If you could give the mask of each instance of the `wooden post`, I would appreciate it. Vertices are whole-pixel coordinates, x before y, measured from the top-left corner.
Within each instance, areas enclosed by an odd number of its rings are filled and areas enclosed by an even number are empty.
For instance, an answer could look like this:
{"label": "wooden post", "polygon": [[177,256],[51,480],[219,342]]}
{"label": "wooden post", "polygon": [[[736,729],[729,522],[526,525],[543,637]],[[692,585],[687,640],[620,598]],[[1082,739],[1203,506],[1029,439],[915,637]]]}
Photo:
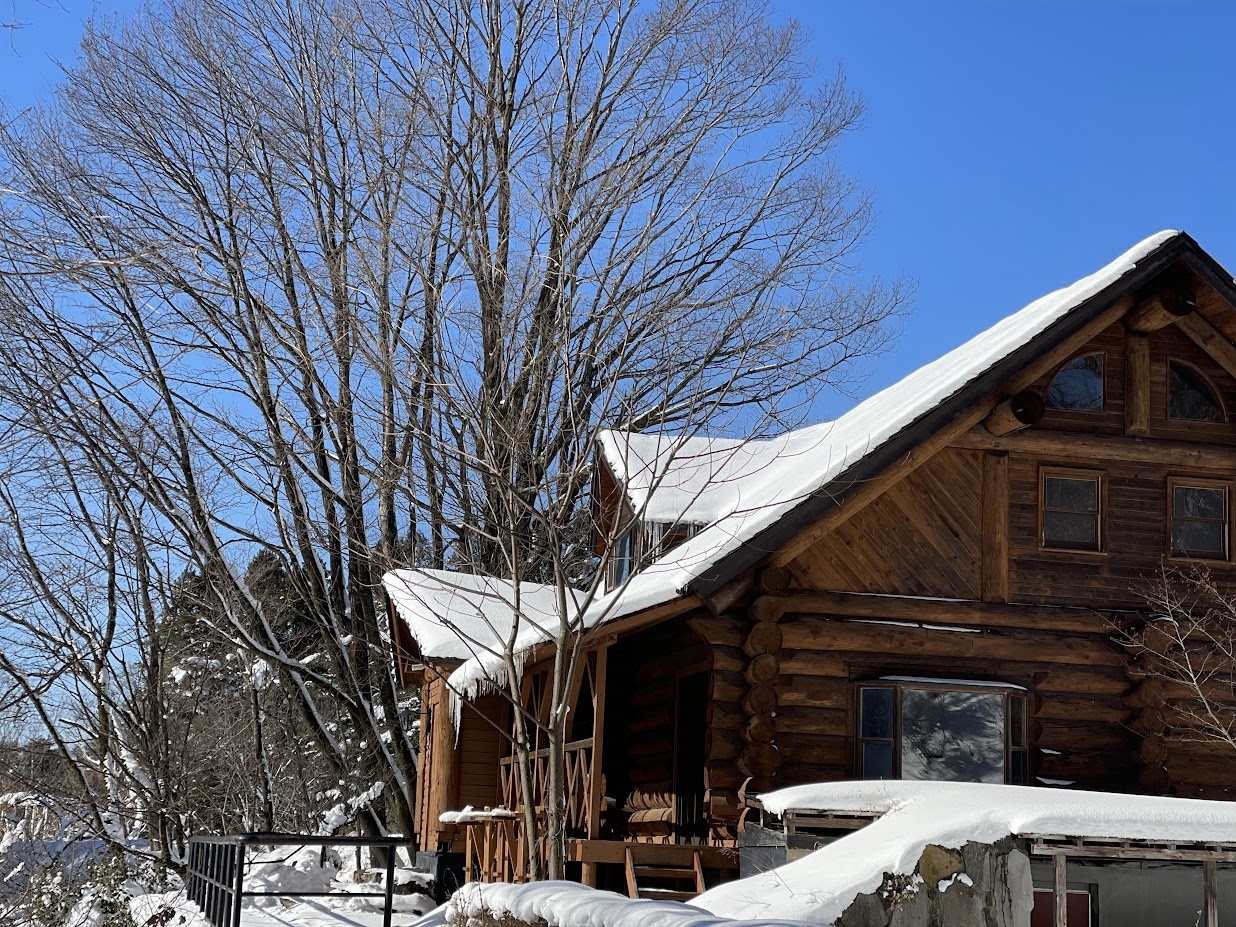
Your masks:
{"label": "wooden post", "polygon": [[1176,323],[1182,331],[1226,370],[1231,375],[1236,376],[1236,347],[1212,325],[1199,315],[1191,315],[1180,320]]}
{"label": "wooden post", "polygon": [[1141,332],[1151,332],[1178,321],[1194,312],[1196,305],[1196,299],[1186,284],[1168,288],[1143,301],[1129,311],[1125,318],[1126,329]]}
{"label": "wooden post", "polygon": [[1208,859],[1203,862],[1204,888],[1204,899],[1202,927],[1218,927],[1219,923],[1217,896],[1217,862],[1213,859]]}
{"label": "wooden post", "polygon": [[1067,895],[1066,856],[1062,853],[1057,853],[1054,858],[1054,927],[1068,927],[1067,916]]}
{"label": "wooden post", "polygon": [[1009,594],[1009,557],[1008,542],[1009,494],[1009,469],[1007,452],[990,452],[983,455],[982,466],[982,515],[981,594],[985,602],[1007,603]]}
{"label": "wooden post", "polygon": [[1147,334],[1128,330],[1125,339],[1125,367],[1124,428],[1126,435],[1140,437],[1150,434],[1150,358],[1149,339]]}
{"label": "wooden post", "polygon": [[[600,830],[603,795],[603,765],[604,729],[607,680],[607,663],[609,643],[605,642],[597,647],[593,692],[594,709],[592,754],[590,759],[589,780],[586,813],[587,836],[589,840],[598,839]],[[582,883],[595,888],[597,882],[597,866],[595,862],[583,861],[581,869]]]}
{"label": "wooden post", "polygon": [[989,432],[996,436],[1003,436],[1038,423],[1044,415],[1046,409],[1044,400],[1039,393],[1031,389],[1027,389],[998,404],[984,420],[984,425]]}

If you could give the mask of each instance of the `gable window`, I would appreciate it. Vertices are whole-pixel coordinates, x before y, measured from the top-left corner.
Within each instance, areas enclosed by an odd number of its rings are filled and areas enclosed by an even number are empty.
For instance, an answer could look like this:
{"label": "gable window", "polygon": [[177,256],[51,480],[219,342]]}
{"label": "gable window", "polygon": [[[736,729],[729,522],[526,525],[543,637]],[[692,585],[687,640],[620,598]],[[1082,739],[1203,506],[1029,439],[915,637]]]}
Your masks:
{"label": "gable window", "polygon": [[1169,481],[1169,498],[1171,521],[1170,553],[1174,556],[1198,559],[1227,560],[1229,552],[1229,485],[1222,482],[1174,479]]}
{"label": "gable window", "polygon": [[1045,403],[1048,409],[1079,412],[1102,412],[1104,408],[1104,374],[1105,358],[1102,352],[1081,355],[1070,360],[1055,374],[1048,387]]}
{"label": "gable window", "polygon": [[1101,531],[1102,509],[1101,474],[1091,471],[1055,469],[1042,469],[1041,474],[1040,501],[1041,514],[1040,537],[1042,548],[1087,551],[1101,551]]}
{"label": "gable window", "polygon": [[898,677],[890,677],[858,687],[858,759],[861,778],[1012,783],[1025,783],[1028,779],[1026,707],[1024,692],[999,684],[973,683],[963,688],[954,684]]}
{"label": "gable window", "polygon": [[1175,360],[1168,360],[1168,418],[1179,420],[1224,423],[1227,419],[1217,392],[1205,375],[1191,365]]}
{"label": "gable window", "polygon": [[615,540],[613,546],[613,551],[609,566],[609,588],[614,589],[627,581],[635,570],[636,560],[636,527],[633,525]]}

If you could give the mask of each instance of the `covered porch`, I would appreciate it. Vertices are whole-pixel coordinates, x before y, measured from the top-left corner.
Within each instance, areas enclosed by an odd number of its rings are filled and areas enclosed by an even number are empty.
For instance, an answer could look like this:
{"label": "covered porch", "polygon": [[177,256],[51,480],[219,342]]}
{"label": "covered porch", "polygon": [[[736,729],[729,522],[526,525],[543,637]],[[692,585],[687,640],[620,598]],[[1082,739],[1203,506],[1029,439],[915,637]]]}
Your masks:
{"label": "covered porch", "polygon": [[[710,654],[704,642],[682,623],[667,623],[624,636],[609,635],[589,646],[573,684],[565,753],[566,817],[568,876],[590,885],[627,893],[633,897],[690,898],[708,886],[737,874],[738,860],[732,822],[713,819],[706,784],[706,744],[710,720]],[[470,821],[456,820],[463,838],[467,878],[479,881],[521,881],[528,855],[517,761],[509,734],[501,739],[491,808],[502,812],[472,813]],[[543,722],[547,716],[548,664],[532,664],[525,670],[524,711]],[[531,754],[533,791],[542,798],[537,814],[543,822],[550,754],[539,731]]]}

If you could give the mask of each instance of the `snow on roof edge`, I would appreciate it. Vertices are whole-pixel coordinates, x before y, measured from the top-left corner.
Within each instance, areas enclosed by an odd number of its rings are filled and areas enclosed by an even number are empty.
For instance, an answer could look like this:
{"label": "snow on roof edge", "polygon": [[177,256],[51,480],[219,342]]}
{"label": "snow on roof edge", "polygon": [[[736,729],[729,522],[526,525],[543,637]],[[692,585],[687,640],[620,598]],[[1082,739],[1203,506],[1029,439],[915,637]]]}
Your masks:
{"label": "snow on roof edge", "polygon": [[[424,568],[388,570],[382,581],[399,618],[404,622],[424,657],[464,661],[503,647],[514,622],[516,598],[513,584],[507,580],[475,574]],[[516,629],[520,635],[545,636],[558,622],[558,589],[555,585],[522,582],[518,601],[522,626]],[[576,590],[567,590],[569,598]]]}

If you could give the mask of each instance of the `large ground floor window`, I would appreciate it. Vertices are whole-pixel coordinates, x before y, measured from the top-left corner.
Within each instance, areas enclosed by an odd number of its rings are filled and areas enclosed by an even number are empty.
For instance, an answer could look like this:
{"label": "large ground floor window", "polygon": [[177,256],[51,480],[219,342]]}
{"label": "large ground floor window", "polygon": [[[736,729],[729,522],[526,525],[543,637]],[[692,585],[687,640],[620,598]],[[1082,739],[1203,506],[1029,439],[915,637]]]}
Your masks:
{"label": "large ground floor window", "polygon": [[1025,691],[1005,684],[888,677],[858,686],[858,761],[863,779],[939,780],[1002,783],[1025,783],[1028,779],[1026,707]]}

